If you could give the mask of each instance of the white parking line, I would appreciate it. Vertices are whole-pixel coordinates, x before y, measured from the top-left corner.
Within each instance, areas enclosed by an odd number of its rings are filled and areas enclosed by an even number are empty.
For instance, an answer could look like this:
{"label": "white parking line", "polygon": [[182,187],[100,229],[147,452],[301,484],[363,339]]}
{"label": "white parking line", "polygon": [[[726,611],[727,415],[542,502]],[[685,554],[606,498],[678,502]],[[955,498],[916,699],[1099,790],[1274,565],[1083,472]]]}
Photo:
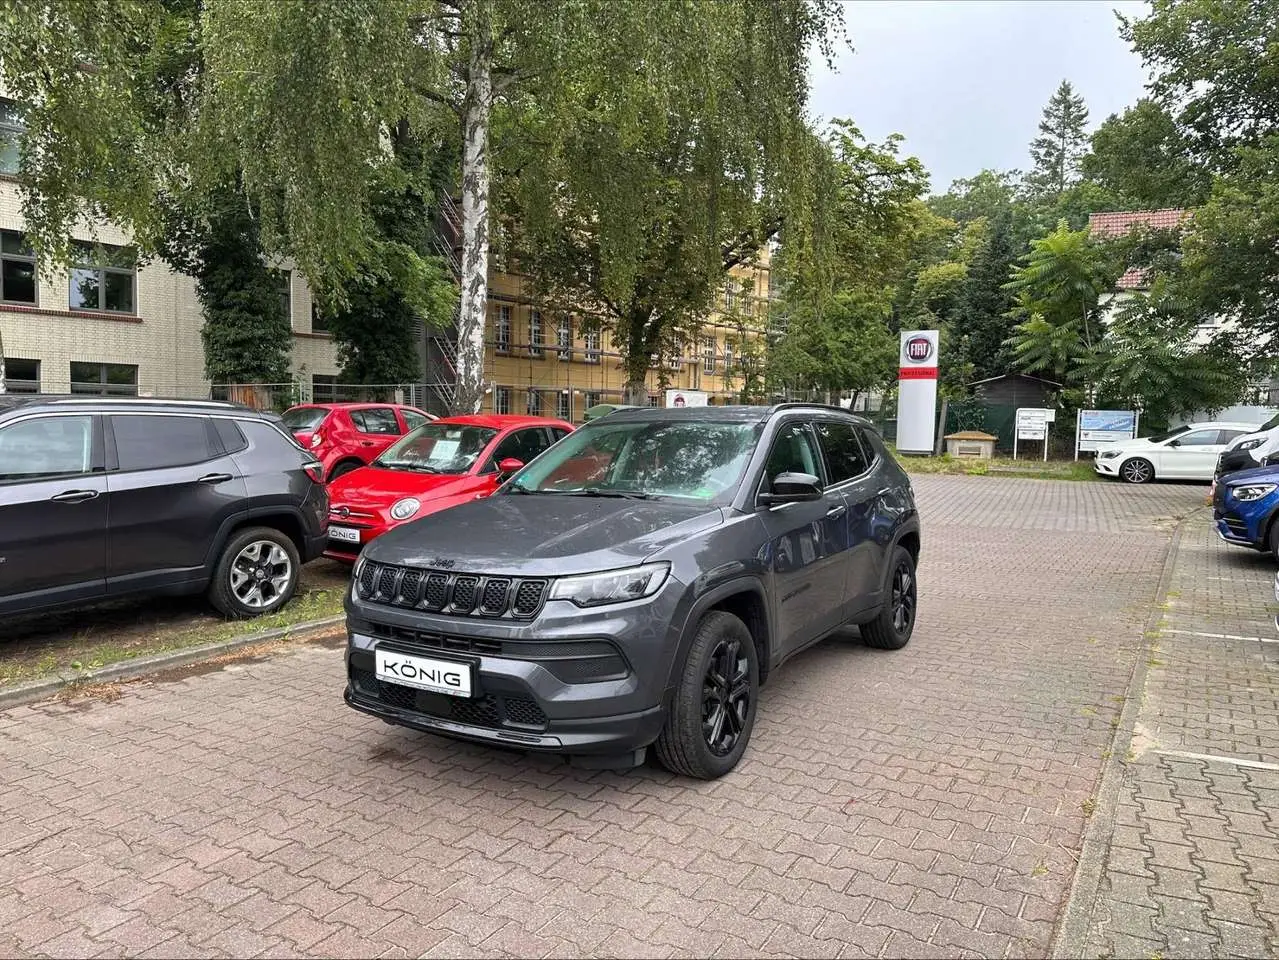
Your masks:
{"label": "white parking line", "polygon": [[1251,641],[1266,643],[1279,643],[1279,637],[1270,638],[1266,637],[1246,636],[1199,632],[1165,628],[1161,632],[1165,633],[1200,637],[1204,638]]}
{"label": "white parking line", "polygon": [[1159,750],[1154,752],[1162,756],[1184,759],[1223,763],[1253,769],[1279,771],[1279,763],[1270,763],[1226,756],[1203,754],[1183,751]]}

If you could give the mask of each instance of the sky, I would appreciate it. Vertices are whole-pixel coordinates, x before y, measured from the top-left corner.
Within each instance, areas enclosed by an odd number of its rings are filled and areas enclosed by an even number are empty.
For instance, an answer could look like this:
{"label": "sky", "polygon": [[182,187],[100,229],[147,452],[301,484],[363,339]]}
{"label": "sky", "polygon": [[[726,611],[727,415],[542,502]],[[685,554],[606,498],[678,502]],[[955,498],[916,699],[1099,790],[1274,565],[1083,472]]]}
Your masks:
{"label": "sky", "polygon": [[820,119],[849,118],[874,142],[896,132],[906,136],[903,152],[920,157],[930,174],[933,192],[944,192],[954,179],[971,176],[983,169],[1027,169],[1029,143],[1036,134],[1042,109],[1062,79],[1069,79],[1089,108],[1090,130],[1143,95],[1144,72],[1140,61],[1119,36],[1114,10],[1140,16],[1147,4],[1130,0],[847,0],[844,19],[853,51],[839,45],[833,71],[815,57],[810,110]]}

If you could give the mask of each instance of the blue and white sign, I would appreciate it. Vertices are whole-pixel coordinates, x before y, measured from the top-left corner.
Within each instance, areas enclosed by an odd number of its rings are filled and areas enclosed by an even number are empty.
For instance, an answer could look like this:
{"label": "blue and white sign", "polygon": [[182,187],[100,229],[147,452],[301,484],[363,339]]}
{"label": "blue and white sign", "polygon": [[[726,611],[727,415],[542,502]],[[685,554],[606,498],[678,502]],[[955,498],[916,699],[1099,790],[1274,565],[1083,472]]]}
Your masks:
{"label": "blue and white sign", "polygon": [[1076,449],[1076,460],[1080,452],[1094,452],[1109,444],[1130,440],[1136,438],[1139,419],[1137,411],[1107,410],[1080,410],[1078,414]]}

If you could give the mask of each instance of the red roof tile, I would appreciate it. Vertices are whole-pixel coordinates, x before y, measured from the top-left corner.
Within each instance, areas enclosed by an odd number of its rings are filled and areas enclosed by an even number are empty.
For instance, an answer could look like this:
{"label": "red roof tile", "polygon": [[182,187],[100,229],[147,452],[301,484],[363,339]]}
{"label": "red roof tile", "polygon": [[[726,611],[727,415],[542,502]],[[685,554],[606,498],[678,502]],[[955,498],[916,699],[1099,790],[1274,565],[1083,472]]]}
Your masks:
{"label": "red roof tile", "polygon": [[1121,236],[1131,231],[1134,226],[1143,225],[1155,229],[1169,229],[1178,227],[1188,217],[1190,212],[1184,209],[1173,208],[1150,211],[1130,211],[1093,213],[1089,220],[1089,231],[1095,235],[1109,237]]}

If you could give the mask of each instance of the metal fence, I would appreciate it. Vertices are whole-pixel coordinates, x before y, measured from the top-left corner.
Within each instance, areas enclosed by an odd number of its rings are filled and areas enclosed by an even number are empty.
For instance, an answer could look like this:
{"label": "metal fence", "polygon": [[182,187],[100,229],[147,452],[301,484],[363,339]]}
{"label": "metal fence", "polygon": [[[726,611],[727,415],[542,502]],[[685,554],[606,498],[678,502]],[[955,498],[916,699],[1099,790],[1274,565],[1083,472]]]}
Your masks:
{"label": "metal fence", "polygon": [[257,409],[280,412],[299,403],[352,402],[385,402],[405,404],[424,408],[428,389],[424,384],[381,384],[371,385],[330,382],[309,383],[305,381],[295,381],[290,383],[267,384],[213,384],[207,391],[187,390],[189,397],[204,396],[211,399],[235,402]]}

